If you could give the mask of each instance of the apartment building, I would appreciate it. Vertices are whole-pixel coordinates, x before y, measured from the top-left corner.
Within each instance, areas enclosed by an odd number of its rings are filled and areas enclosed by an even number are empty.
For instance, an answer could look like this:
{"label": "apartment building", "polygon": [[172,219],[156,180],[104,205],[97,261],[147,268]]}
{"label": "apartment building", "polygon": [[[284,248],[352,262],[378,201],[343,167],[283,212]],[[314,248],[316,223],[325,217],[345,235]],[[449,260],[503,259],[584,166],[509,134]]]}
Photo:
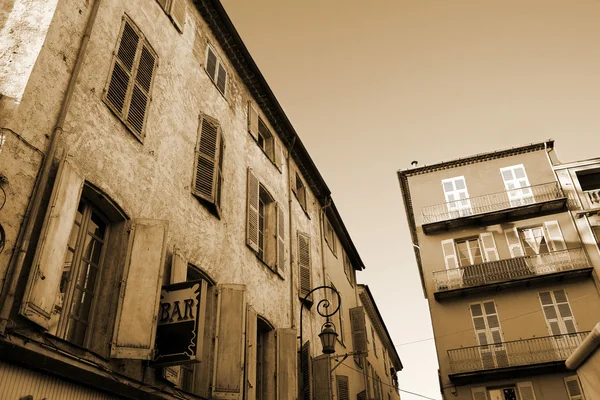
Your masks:
{"label": "apartment building", "polygon": [[577,375],[565,367],[565,361],[595,325],[600,314],[600,298],[596,287],[591,258],[568,209],[568,195],[561,187],[553,167],[556,162],[553,140],[399,171],[398,175],[418,267],[424,292],[429,304],[439,365],[441,391],[445,399],[502,400],[570,400],[583,398]]}
{"label": "apartment building", "polygon": [[[369,391],[369,367],[394,374],[402,368],[385,329],[376,331],[390,358],[373,357],[361,335],[366,320],[376,327],[385,327],[371,297],[368,308],[362,305],[355,274],[365,267],[331,198],[328,187],[218,0],[135,0],[69,0],[35,1],[14,0],[4,5],[0,19],[0,81],[0,185],[6,201],[0,201],[0,222],[3,248],[0,254],[1,303],[0,314],[0,387],[5,399],[122,399],[351,399],[366,391],[368,398],[385,398],[383,391]],[[177,341],[165,329],[166,324],[193,321],[193,343],[180,354],[186,362],[163,363],[159,357]],[[324,298],[340,308],[330,319],[338,335],[334,355],[324,354],[319,336],[325,319],[316,311]],[[179,285],[193,288],[194,295],[183,309],[166,301],[169,290]],[[335,286],[342,302],[329,290],[310,291],[319,286]],[[400,399],[395,389],[386,398]]]}

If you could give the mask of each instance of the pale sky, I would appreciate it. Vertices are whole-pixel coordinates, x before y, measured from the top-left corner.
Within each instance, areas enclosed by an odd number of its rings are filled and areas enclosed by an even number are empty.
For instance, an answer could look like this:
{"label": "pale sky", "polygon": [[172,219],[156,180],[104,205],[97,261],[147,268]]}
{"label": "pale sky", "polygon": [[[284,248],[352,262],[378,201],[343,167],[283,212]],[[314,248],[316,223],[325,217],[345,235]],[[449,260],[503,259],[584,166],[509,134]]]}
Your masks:
{"label": "pale sky", "polygon": [[[413,159],[421,165],[555,138],[558,158],[564,162],[600,156],[600,0],[388,0],[222,0],[227,12],[329,186],[336,205],[367,268],[357,278],[370,287],[405,368],[399,375],[400,388],[439,400],[437,365],[427,304],[421,288],[395,171],[408,168]],[[415,400],[421,398],[402,391],[402,400]]]}

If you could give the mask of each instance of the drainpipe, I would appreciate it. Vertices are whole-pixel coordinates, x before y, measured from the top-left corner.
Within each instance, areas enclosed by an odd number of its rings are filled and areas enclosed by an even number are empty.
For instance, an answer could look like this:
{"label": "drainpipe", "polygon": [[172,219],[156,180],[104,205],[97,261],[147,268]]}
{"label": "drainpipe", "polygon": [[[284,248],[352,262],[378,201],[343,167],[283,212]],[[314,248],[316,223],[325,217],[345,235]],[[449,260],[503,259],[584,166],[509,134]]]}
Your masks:
{"label": "drainpipe", "polygon": [[7,285],[4,289],[6,293],[0,313],[0,335],[4,335],[15,297],[18,282],[23,266],[26,253],[29,247],[34,226],[39,214],[44,192],[55,155],[60,137],[63,131],[63,127],[83,61],[92,30],[98,11],[101,0],[95,0],[92,6],[81,43],[60,111],[56,125],[51,135],[49,146],[41,168],[41,174],[33,190],[32,199],[29,206],[29,211],[25,216],[23,222],[25,228],[11,260],[7,274]]}
{"label": "drainpipe", "polygon": [[[294,286],[294,276],[295,268],[294,270],[293,242],[292,213],[292,201],[293,203],[291,185],[292,179],[291,158],[291,154],[296,141],[296,137],[294,137],[291,144],[288,149],[288,153],[286,158],[287,162],[287,174],[288,178],[287,182],[288,190],[288,204],[289,226],[290,260],[290,292],[291,296],[290,301],[290,325],[293,329],[295,326],[295,312],[294,305],[295,301]],[[300,352],[302,347],[302,343],[300,343]],[[300,307],[302,307],[301,303]]]}
{"label": "drainpipe", "polygon": [[594,351],[600,351],[598,349],[600,346],[600,322],[595,325],[595,326],[592,330],[584,340],[568,358],[565,363],[566,367],[570,370],[574,370],[578,368]]}

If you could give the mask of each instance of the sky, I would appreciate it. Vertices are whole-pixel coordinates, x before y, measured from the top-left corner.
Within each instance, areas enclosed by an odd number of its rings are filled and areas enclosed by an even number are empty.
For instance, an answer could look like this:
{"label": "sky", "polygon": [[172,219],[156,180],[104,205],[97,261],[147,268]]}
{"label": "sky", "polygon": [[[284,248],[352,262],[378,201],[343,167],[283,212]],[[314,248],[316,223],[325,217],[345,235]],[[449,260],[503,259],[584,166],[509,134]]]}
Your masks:
{"label": "sky", "polygon": [[[400,389],[441,400],[437,375],[437,364],[427,303],[422,292],[396,174],[399,169],[408,169],[412,160],[422,165],[552,139],[560,162],[600,157],[600,15],[600,0],[385,0],[221,0],[250,52],[330,188],[337,207],[367,269],[358,274],[358,281],[369,285],[405,368],[399,375]],[[414,400],[423,398],[401,391],[402,400]]]}

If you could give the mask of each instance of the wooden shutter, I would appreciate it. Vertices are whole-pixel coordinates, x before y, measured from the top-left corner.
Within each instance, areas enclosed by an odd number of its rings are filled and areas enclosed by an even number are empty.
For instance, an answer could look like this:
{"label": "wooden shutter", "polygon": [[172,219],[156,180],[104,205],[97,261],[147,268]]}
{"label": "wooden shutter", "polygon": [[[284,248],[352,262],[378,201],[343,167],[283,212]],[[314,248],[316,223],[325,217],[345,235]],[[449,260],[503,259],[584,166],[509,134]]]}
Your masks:
{"label": "wooden shutter", "polygon": [[298,232],[297,236],[298,242],[298,261],[300,281],[300,295],[303,299],[311,289],[312,285],[311,280],[311,249],[310,236],[304,233]]}
{"label": "wooden shutter", "polygon": [[555,300],[558,313],[562,321],[564,328],[564,333],[576,333],[577,331],[573,314],[568,300],[565,291],[561,289],[552,291]]}
{"label": "wooden shutter", "polygon": [[564,381],[567,392],[569,396],[569,400],[585,400],[581,386],[577,375],[566,377],[565,376]]}
{"label": "wooden shutter", "polygon": [[357,400],[366,400],[367,398],[366,390],[364,390],[360,392],[357,395]]}
{"label": "wooden shutter", "polygon": [[313,393],[314,397],[313,400],[331,400],[331,362],[328,355],[322,355],[313,359]]}
{"label": "wooden shutter", "polygon": [[183,33],[184,23],[185,25],[186,11],[186,7],[185,0],[171,0],[171,5],[169,13],[176,27],[180,33]]}
{"label": "wooden shutter", "polygon": [[178,249],[174,249],[172,257],[171,270],[169,283],[173,284],[174,283],[185,282],[187,279],[187,272],[188,264],[187,262]]}
{"label": "wooden shutter", "polygon": [[256,141],[258,138],[258,123],[259,125],[258,119],[259,119],[257,110],[254,106],[251,100],[249,100],[248,103],[248,131],[254,138]]}
{"label": "wooden shutter", "polygon": [[211,203],[216,203],[217,195],[218,181],[220,178],[219,169],[221,156],[220,152],[222,148],[221,143],[221,130],[218,121],[206,116],[201,115],[199,119],[199,128],[198,137],[195,154],[195,167],[193,177],[193,184],[192,193],[197,196]]}
{"label": "wooden shutter", "polygon": [[525,255],[519,236],[517,228],[513,228],[511,229],[505,230],[505,234],[509,249],[512,258],[518,257],[522,257]]}
{"label": "wooden shutter", "polygon": [[273,137],[274,145],[274,157],[273,161],[277,169],[281,172],[282,172],[283,163],[284,157],[283,150],[283,146],[281,142],[277,139]]}
{"label": "wooden shutter", "polygon": [[487,391],[485,387],[476,387],[478,388],[473,388],[471,389],[472,395],[473,400],[488,400]]}
{"label": "wooden shutter", "polygon": [[455,250],[454,241],[453,239],[448,239],[441,242],[444,255],[445,264],[447,269],[458,268],[458,263]]}
{"label": "wooden shutter", "polygon": [[548,236],[548,241],[551,247],[552,251],[557,251],[566,250],[566,246],[563,237],[558,221],[545,221],[544,224],[546,232]]}
{"label": "wooden shutter", "polygon": [[228,399],[241,400],[243,395],[244,364],[246,311],[245,296],[245,285],[219,285],[217,316],[215,340],[212,399]]}
{"label": "wooden shutter", "polygon": [[19,313],[26,318],[46,329],[48,329],[62,275],[67,249],[67,245],[74,222],[84,181],[83,175],[65,158],[61,162],[58,170],[33,261],[21,307]]}
{"label": "wooden shutter", "polygon": [[277,347],[277,381],[278,399],[296,399],[295,389],[296,375],[296,368],[297,352],[296,348],[297,338],[297,334],[295,329],[278,329],[276,333]]}
{"label": "wooden shutter", "polygon": [[499,257],[494,238],[493,233],[488,232],[480,234],[480,239],[482,244],[483,250],[485,256],[485,260],[488,262],[495,261],[499,260]]}
{"label": "wooden shutter", "polygon": [[557,335],[570,333],[574,333],[577,331],[574,318],[566,294],[563,290],[556,290],[551,292],[543,292],[539,293],[540,300],[549,331],[550,335]]}
{"label": "wooden shutter", "polygon": [[349,400],[349,391],[348,376],[342,375],[336,375],[337,391],[338,400]]}
{"label": "wooden shutter", "polygon": [[310,341],[307,341],[302,347],[300,357],[300,368],[302,375],[301,377],[300,394],[299,398],[302,400],[312,400],[312,387],[311,385],[313,381],[312,374],[311,354],[311,350]]}
{"label": "wooden shutter", "polygon": [[276,260],[276,265],[278,274],[282,277],[285,277],[284,272],[285,274],[285,219],[284,208],[280,203],[276,203],[277,219],[276,223],[277,227],[277,242],[276,251],[277,255]]}
{"label": "wooden shutter", "polygon": [[127,121],[129,125],[138,135],[143,137],[143,132],[147,117],[147,113],[151,99],[151,93],[152,83],[157,61],[157,57],[148,45],[144,43],[141,47],[141,53],[137,66],[134,83],[132,91],[128,110]]}
{"label": "wooden shutter", "polygon": [[245,382],[245,393],[244,400],[256,400],[256,384],[257,340],[257,314],[249,305],[247,309],[246,334],[246,347],[245,366],[246,364],[245,373],[246,377]]}
{"label": "wooden shutter", "polygon": [[[365,320],[364,309],[362,306],[357,307],[349,309],[351,323],[353,346],[353,350],[356,352],[364,352],[366,353],[368,349],[367,344],[367,336]],[[362,356],[360,355],[354,354],[354,358],[357,359]]]}
{"label": "wooden shutter", "polygon": [[138,220],[133,222],[130,232],[128,248],[120,291],[120,295],[110,357],[117,358],[151,359],[153,353],[165,255],[165,246],[167,238],[168,221],[158,220]]}
{"label": "wooden shutter", "polygon": [[259,198],[259,182],[257,178],[254,174],[251,168],[248,168],[247,179],[247,233],[246,237],[248,246],[258,253],[258,245],[259,227],[258,220]]}
{"label": "wooden shutter", "polygon": [[226,94],[227,73],[223,66],[221,62],[219,62],[218,65],[218,74],[217,78],[216,85],[219,91],[224,95]]}
{"label": "wooden shutter", "polygon": [[209,45],[207,48],[207,53],[206,70],[208,74],[213,81],[215,81],[217,69],[217,58],[215,53],[212,48]]}
{"label": "wooden shutter", "polygon": [[140,36],[132,24],[126,19],[125,19],[120,31],[118,48],[113,61],[108,88],[106,92],[106,100],[118,116],[122,117],[126,108],[126,102],[128,95],[133,72],[137,57],[138,49],[140,42]]}
{"label": "wooden shutter", "polygon": [[578,196],[577,191],[568,170],[564,169],[555,171],[559,182],[560,182],[560,187],[559,191],[562,190],[567,198],[568,208],[573,211],[581,209],[581,202]]}
{"label": "wooden shutter", "polygon": [[540,292],[539,295],[542,307],[549,331],[551,335],[559,335],[562,333],[560,324],[558,320],[558,314],[556,310],[552,296],[550,292]]}
{"label": "wooden shutter", "polygon": [[536,400],[536,398],[533,386],[531,382],[518,382],[517,385],[520,397],[521,400]]}

